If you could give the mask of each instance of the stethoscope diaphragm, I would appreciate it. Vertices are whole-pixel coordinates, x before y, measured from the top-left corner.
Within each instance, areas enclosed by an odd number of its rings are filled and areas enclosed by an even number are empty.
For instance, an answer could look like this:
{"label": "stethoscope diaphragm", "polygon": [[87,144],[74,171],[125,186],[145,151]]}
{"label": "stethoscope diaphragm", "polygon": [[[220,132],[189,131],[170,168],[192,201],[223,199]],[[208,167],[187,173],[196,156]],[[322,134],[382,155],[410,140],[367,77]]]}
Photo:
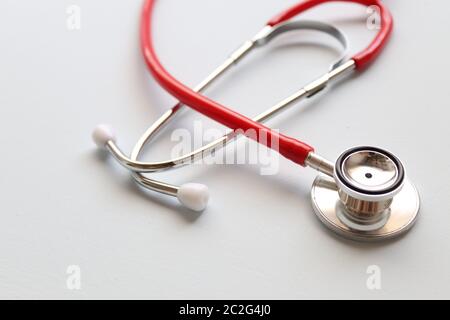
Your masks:
{"label": "stethoscope diaphragm", "polygon": [[369,241],[386,239],[398,236],[409,230],[415,223],[419,209],[420,203],[418,192],[405,175],[405,170],[400,160],[391,153],[380,148],[368,147],[358,147],[345,151],[338,159],[334,167],[333,178],[321,175],[317,177],[312,186],[311,197],[314,210],[319,219],[329,228],[341,235],[354,240],[362,240]]}

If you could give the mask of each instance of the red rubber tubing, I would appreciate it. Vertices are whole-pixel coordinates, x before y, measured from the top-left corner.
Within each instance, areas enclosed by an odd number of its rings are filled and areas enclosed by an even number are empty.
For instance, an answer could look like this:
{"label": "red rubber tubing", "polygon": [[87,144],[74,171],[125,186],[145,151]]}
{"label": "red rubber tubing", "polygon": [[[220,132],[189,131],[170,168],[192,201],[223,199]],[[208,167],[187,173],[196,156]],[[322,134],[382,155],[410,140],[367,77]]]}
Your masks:
{"label": "red rubber tubing", "polygon": [[305,0],[292,7],[271,19],[267,24],[271,26],[277,25],[290,19],[299,14],[319,5],[330,2],[350,2],[360,4],[366,6],[376,6],[379,10],[381,18],[381,28],[378,34],[367,48],[361,52],[357,54],[352,58],[355,62],[357,70],[363,70],[372,62],[377,58],[387,43],[393,30],[393,18],[388,8],[383,4],[381,0]]}
{"label": "red rubber tubing", "polygon": [[[314,151],[314,148],[302,142],[279,133],[212,100],[194,91],[177,80],[162,66],[156,53],[153,43],[153,25],[152,20],[154,7],[156,0],[145,0],[141,21],[141,46],[145,61],[149,69],[153,76],[163,88],[176,98],[182,103],[233,130],[245,133],[249,138],[253,139],[262,144],[277,151],[286,158],[296,163],[304,166],[309,153]],[[271,26],[281,23],[306,10],[318,4],[331,1],[329,0],[308,0],[302,2],[268,22]],[[364,66],[378,55],[384,45],[385,39],[378,37],[384,32],[380,32],[377,38],[367,50],[355,57],[359,62],[359,68]],[[388,29],[392,29],[392,19],[387,9],[381,5],[382,9],[382,13],[385,17],[382,20],[385,37],[389,36],[390,30],[385,30],[386,26],[383,21],[390,22]],[[371,1],[356,0],[352,2],[371,5],[380,5],[381,3],[375,0]],[[342,1],[351,1],[349,0],[339,0]]]}

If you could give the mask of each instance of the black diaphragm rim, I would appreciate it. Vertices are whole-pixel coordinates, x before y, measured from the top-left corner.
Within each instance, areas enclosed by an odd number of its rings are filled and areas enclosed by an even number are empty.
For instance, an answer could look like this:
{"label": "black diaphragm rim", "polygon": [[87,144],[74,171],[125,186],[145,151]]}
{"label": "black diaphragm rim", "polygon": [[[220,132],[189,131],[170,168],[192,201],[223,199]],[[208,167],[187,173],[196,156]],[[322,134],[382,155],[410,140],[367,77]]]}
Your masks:
{"label": "black diaphragm rim", "polygon": [[[385,150],[375,147],[365,146],[361,146],[352,148],[346,151],[337,159],[335,167],[335,175],[338,180],[344,185],[350,189],[356,192],[369,195],[381,195],[386,194],[392,192],[396,190],[403,184],[405,177],[405,171],[403,166],[400,160],[395,156],[391,153]],[[375,152],[382,154],[392,160],[398,169],[398,176],[394,184],[387,188],[380,190],[366,190],[358,187],[350,183],[344,176],[342,168],[343,161],[352,154],[360,151],[364,151]]]}

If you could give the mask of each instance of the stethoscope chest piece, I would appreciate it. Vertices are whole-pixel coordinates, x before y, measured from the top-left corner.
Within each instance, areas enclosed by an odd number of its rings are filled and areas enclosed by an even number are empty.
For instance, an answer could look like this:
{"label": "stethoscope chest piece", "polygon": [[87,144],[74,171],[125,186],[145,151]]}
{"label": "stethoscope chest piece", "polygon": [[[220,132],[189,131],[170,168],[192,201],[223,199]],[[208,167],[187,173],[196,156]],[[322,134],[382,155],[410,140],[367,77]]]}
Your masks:
{"label": "stethoscope chest piece", "polygon": [[414,225],[419,211],[420,203],[418,192],[407,178],[402,163],[392,154],[382,149],[371,147],[357,147],[346,151],[337,159],[334,169],[334,178],[323,176],[317,177],[313,184],[311,194],[312,202],[315,213],[328,228],[345,237],[355,240],[371,241],[389,239],[400,235],[407,231]]}

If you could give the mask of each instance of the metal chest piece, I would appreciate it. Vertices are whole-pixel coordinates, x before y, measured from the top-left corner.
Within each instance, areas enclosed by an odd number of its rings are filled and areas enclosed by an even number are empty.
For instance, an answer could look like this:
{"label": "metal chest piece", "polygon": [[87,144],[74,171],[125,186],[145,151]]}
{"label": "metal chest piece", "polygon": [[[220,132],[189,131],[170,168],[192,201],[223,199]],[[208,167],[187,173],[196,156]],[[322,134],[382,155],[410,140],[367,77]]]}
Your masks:
{"label": "metal chest piece", "polygon": [[390,153],[382,149],[371,147],[358,147],[345,151],[336,162],[334,170],[334,179],[322,175],[317,177],[313,184],[311,194],[314,211],[319,218],[327,227],[346,238],[362,241],[369,241],[389,239],[400,235],[407,231],[413,226],[418,214],[420,203],[418,192],[406,177],[404,168],[400,160]]}

